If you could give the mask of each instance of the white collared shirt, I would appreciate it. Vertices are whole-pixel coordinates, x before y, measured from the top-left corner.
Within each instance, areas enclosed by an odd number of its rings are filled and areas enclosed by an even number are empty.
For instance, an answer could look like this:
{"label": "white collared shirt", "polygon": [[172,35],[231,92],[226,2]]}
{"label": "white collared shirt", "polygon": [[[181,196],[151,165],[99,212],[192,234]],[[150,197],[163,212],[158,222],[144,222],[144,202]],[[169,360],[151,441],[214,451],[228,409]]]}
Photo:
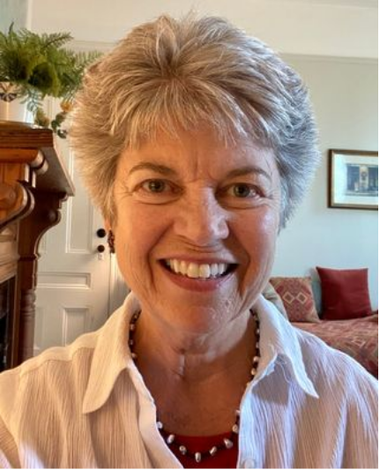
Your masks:
{"label": "white collared shirt", "polygon": [[[130,356],[127,338],[130,318],[139,308],[136,298],[131,293],[121,308],[116,311],[99,331],[81,336],[69,347],[51,349],[15,368],[0,375],[0,467],[52,468],[56,467],[73,468],[182,468],[180,464],[162,439],[156,425],[156,410],[154,401]],[[316,337],[294,328],[277,311],[271,303],[262,298],[257,312],[260,319],[261,341],[261,357],[257,375],[247,388],[241,402],[238,468],[377,468],[377,381],[351,358],[329,347]]]}

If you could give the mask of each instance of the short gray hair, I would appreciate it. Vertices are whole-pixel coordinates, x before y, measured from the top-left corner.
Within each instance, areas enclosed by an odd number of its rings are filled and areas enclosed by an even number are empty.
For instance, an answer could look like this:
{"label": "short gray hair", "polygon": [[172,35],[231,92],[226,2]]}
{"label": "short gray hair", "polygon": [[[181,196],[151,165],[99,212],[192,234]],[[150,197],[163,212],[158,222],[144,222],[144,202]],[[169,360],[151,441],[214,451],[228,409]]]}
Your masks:
{"label": "short gray hair", "polygon": [[297,73],[285,63],[266,45],[219,17],[196,17],[191,13],[180,20],[164,15],[151,22],[136,27],[112,51],[91,67],[86,76],[82,90],[78,93],[70,134],[77,161],[85,183],[95,203],[107,218],[114,216],[113,201],[113,186],[119,157],[125,148],[136,148],[145,141],[154,139],[159,129],[174,135],[179,128],[189,130],[206,121],[221,138],[230,143],[241,137],[251,138],[255,142],[274,150],[281,179],[282,198],[281,211],[281,224],[283,228],[306,192],[319,160],[316,126],[306,87]]}

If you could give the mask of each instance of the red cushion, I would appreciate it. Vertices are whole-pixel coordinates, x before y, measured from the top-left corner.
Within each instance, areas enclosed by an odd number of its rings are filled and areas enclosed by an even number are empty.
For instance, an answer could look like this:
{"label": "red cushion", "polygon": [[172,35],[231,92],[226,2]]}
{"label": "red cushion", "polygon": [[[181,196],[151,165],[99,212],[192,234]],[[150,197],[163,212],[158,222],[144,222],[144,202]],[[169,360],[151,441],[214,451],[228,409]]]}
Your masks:
{"label": "red cushion", "polygon": [[368,285],[368,269],[358,269],[340,270],[316,267],[321,281],[322,307],[322,318],[326,320],[338,320],[364,317],[371,314],[371,308]]}

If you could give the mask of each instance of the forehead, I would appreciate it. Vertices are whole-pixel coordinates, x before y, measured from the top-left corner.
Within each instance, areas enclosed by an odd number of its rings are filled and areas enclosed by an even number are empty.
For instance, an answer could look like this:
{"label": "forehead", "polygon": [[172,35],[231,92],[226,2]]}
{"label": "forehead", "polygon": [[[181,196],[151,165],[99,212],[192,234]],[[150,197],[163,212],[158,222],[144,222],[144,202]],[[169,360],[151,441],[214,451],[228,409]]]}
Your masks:
{"label": "forehead", "polygon": [[146,142],[135,149],[126,149],[121,156],[120,164],[126,171],[142,163],[152,163],[156,165],[163,165],[180,173],[184,172],[188,176],[192,175],[196,177],[214,175],[218,177],[220,173],[233,171],[251,165],[270,173],[277,170],[274,154],[272,150],[256,144],[249,139],[240,138],[232,143],[227,143],[221,140],[212,130],[205,128],[194,131],[182,131],[173,136],[163,133],[158,134],[153,141]]}

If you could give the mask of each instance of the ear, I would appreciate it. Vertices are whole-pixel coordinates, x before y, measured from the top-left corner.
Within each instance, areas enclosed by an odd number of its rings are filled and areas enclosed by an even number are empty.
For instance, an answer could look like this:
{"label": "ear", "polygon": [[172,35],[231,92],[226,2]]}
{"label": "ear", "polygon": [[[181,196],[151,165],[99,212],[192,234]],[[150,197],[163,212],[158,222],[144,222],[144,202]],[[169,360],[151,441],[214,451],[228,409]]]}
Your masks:
{"label": "ear", "polygon": [[104,219],[104,226],[106,231],[108,232],[110,231],[112,226],[109,219],[105,218],[107,219]]}

